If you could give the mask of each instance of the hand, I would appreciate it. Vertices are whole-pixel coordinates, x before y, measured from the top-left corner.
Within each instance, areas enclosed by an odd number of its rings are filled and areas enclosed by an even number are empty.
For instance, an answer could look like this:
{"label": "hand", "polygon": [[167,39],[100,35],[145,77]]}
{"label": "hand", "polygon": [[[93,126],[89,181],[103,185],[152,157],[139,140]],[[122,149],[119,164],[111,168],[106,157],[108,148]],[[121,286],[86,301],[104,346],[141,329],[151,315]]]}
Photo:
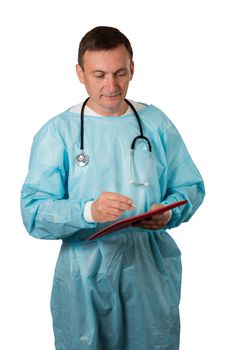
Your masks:
{"label": "hand", "polygon": [[97,222],[104,222],[117,220],[126,210],[131,210],[135,208],[132,206],[133,200],[128,197],[117,193],[111,192],[102,192],[95,202],[94,201],[91,207],[91,213],[94,221]]}
{"label": "hand", "polygon": [[[140,227],[147,229],[153,230],[157,230],[161,229],[166,226],[171,216],[171,212],[170,210],[161,214],[157,214],[154,216],[148,219],[145,219],[135,223],[133,226]],[[163,207],[165,205],[158,204],[154,204],[153,206],[152,204],[151,210],[152,210]]]}

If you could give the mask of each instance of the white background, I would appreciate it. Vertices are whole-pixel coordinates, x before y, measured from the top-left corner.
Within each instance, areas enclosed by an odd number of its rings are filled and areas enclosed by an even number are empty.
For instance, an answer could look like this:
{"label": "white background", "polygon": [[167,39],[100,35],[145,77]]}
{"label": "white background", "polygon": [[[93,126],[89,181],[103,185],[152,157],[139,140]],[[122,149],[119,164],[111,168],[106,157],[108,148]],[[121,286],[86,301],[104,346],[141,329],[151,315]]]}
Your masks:
{"label": "white background", "polygon": [[23,0],[10,0],[0,5],[1,51],[0,55],[1,113],[0,141],[1,163],[1,189],[0,299],[1,349],[54,350],[52,328],[49,304],[53,272],[60,245],[59,241],[41,241],[30,237],[26,232],[21,221],[19,205],[20,190],[27,172],[29,153],[33,136],[47,120],[85,98],[86,94],[75,75],[75,66],[79,41],[86,32],[96,25],[109,25],[118,27],[128,36],[134,49],[136,72],[128,93],[128,98],[155,104],[169,116],[179,129],[193,158],[205,180],[207,195],[204,203],[192,220],[171,232],[182,251],[183,261],[183,282],[181,308],[182,331],[181,336],[181,350],[233,349],[232,330],[233,297],[232,276],[232,222],[233,210],[222,206],[231,206],[232,190],[232,117],[233,69],[232,38],[233,28],[230,1],[187,0],[135,1],[125,1]]}

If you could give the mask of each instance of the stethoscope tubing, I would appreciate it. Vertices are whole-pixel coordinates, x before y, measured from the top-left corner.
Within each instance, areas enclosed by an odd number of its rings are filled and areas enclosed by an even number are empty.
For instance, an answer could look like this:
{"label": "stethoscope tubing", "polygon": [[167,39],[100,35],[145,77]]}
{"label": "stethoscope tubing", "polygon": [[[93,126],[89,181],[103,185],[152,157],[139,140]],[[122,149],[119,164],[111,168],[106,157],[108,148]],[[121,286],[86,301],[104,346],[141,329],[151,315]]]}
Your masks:
{"label": "stethoscope tubing", "polygon": [[89,97],[83,102],[80,114],[80,150],[83,151],[84,151],[84,110],[87,103],[89,99]]}
{"label": "stethoscope tubing", "polygon": [[[82,166],[88,165],[88,161],[89,157],[84,152],[84,110],[87,103],[89,99],[89,96],[83,103],[81,108],[80,117],[80,149],[81,153],[77,156],[76,161],[77,165]],[[130,107],[133,111],[138,123],[140,134],[134,138],[131,144],[131,152],[133,152],[135,148],[136,142],[140,140],[141,139],[145,141],[147,143],[149,151],[151,155],[152,149],[151,143],[148,138],[144,136],[143,131],[143,130],[139,115],[132,103],[126,99],[125,100],[125,101]],[[83,161],[79,161],[79,158],[84,159],[85,159],[86,156],[86,162],[82,160]]]}

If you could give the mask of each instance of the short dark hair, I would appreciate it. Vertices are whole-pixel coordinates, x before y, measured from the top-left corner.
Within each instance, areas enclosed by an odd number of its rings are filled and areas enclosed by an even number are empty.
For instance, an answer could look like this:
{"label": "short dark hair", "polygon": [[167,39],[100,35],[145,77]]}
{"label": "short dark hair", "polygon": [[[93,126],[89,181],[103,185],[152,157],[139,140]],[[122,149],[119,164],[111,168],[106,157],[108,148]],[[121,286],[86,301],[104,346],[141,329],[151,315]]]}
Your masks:
{"label": "short dark hair", "polygon": [[83,56],[87,50],[91,51],[95,51],[108,50],[115,48],[120,45],[124,44],[129,53],[132,62],[133,56],[133,51],[130,42],[127,37],[116,28],[105,26],[98,26],[87,32],[80,42],[78,54],[78,62],[82,69],[84,69],[83,64]]}

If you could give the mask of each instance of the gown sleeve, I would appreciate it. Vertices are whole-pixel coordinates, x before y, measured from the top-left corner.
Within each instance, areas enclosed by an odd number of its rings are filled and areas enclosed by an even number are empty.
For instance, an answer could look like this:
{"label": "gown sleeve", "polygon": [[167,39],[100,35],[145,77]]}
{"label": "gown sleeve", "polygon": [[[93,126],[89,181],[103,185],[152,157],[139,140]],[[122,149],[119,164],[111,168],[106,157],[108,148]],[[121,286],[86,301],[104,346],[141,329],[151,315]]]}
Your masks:
{"label": "gown sleeve", "polygon": [[202,203],[205,194],[205,190],[203,180],[187,149],[183,140],[175,126],[168,120],[164,128],[162,137],[167,161],[167,181],[166,194],[162,204],[169,204],[175,201],[188,200],[188,204],[184,206],[178,207],[172,210],[172,215],[167,227],[169,229],[177,226],[184,222],[188,221]]}
{"label": "gown sleeve", "polygon": [[[32,236],[42,239],[63,239],[75,233],[79,230],[85,228],[92,228],[96,226],[96,223],[87,223],[83,216],[85,201],[81,199],[69,200],[68,187],[68,178],[69,170],[67,149],[60,135],[51,122],[43,127],[34,138],[32,147],[28,174],[21,192],[21,210],[24,224],[27,230]],[[93,200],[93,198],[89,198],[87,201]]]}

